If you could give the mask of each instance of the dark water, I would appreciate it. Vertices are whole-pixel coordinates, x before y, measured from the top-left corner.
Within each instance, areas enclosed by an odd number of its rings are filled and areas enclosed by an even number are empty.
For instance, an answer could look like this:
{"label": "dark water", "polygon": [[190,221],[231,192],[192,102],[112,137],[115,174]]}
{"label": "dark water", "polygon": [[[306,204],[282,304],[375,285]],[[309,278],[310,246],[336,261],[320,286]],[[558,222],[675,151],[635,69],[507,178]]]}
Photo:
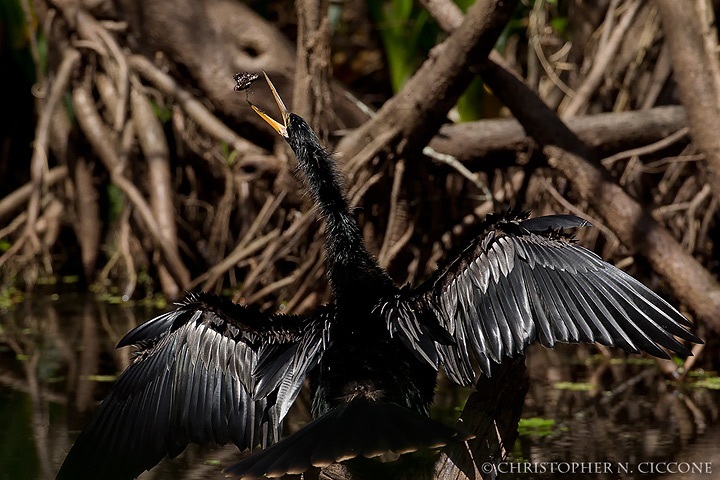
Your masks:
{"label": "dark water", "polygon": [[[720,396],[716,389],[687,385],[700,380],[701,385],[720,387],[716,377],[699,371],[679,389],[651,358],[625,356],[613,350],[611,359],[601,356],[594,346],[571,346],[551,351],[533,347],[527,359],[530,384],[518,438],[507,464],[500,464],[501,478],[532,479],[568,478],[597,479],[720,479]],[[52,479],[72,442],[89,415],[111,386],[114,375],[129,363],[129,351],[114,351],[114,344],[128,329],[160,312],[148,307],[123,307],[85,297],[62,294],[62,299],[32,298],[13,308],[1,310],[0,333],[0,480]],[[180,458],[164,462],[140,479],[224,479],[220,470],[240,457],[235,447],[213,448],[190,447]],[[462,407],[463,391],[444,388],[437,394],[442,405]],[[306,397],[288,420],[297,426],[307,420]]]}

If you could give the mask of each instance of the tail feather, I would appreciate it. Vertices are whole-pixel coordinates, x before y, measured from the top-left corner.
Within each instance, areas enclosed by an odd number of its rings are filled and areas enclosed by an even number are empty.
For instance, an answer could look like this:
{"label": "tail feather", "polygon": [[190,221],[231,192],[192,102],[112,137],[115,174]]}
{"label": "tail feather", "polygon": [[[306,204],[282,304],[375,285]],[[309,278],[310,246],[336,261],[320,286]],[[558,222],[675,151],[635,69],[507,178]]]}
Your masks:
{"label": "tail feather", "polygon": [[321,467],[359,457],[373,458],[388,453],[402,454],[424,449],[440,448],[453,440],[466,440],[472,438],[470,434],[426,417],[409,409],[395,404],[358,397],[350,402],[337,407],[304,427],[292,435],[224,470],[226,474],[248,480],[265,478],[276,478],[288,474],[299,474],[313,467]]}

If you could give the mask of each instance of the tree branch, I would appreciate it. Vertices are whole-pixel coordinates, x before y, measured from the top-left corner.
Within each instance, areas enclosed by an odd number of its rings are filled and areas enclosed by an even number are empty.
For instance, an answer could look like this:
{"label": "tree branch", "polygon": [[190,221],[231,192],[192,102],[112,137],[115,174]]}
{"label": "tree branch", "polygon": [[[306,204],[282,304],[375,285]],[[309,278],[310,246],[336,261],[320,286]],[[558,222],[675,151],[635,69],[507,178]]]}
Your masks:
{"label": "tree branch", "polygon": [[331,52],[328,13],[329,2],[325,0],[296,0],[295,4],[298,17],[298,33],[292,110],[307,120],[323,142],[327,141],[329,135],[331,111],[332,113],[329,83],[331,62],[330,57]]}
{"label": "tree branch", "polygon": [[[416,73],[394,97],[384,104],[375,117],[344,138],[338,146],[339,155],[349,160],[363,152],[360,161],[369,160],[392,143],[397,143],[395,150],[402,155],[419,154],[445,120],[445,115],[476,75],[470,67],[480,58],[485,58],[491,50],[514,10],[518,0],[494,0],[483,2],[476,2],[469,10],[464,22],[440,45],[434,48],[427,59]],[[364,148],[368,145],[374,144],[372,151]],[[380,137],[384,141],[372,143]]]}
{"label": "tree branch", "polygon": [[142,77],[146,79],[162,92],[177,101],[184,110],[209,134],[221,141],[225,142],[241,154],[246,155],[263,154],[263,150],[253,143],[246,140],[235,133],[214,115],[197,99],[190,93],[179,86],[173,78],[160,70],[145,57],[140,55],[132,55],[129,59],[130,66]]}
{"label": "tree branch", "polygon": [[598,167],[591,148],[575,135],[521,80],[492,61],[488,61],[482,68],[483,78],[493,91],[513,113],[531,136],[541,145],[552,166],[571,182],[578,194],[591,204],[622,243],[647,259],[653,269],[667,281],[676,297],[693,310],[708,327],[720,333],[720,286],[714,278],[700,263],[687,253],[673,236],[659,224],[602,169]]}
{"label": "tree branch", "polygon": [[[659,141],[683,128],[688,122],[683,106],[665,106],[648,110],[598,114],[575,117],[566,119],[567,127],[587,145],[595,150],[599,155],[606,156]],[[467,165],[479,161],[485,163],[490,157],[494,161],[510,157],[514,160],[518,151],[526,150],[533,141],[527,134],[520,123],[514,118],[496,118],[443,126],[438,134],[430,141],[430,146],[439,153],[450,155]]]}
{"label": "tree branch", "polygon": [[51,87],[48,100],[43,109],[37,125],[33,147],[33,154],[31,160],[31,175],[33,188],[28,205],[28,216],[26,226],[26,231],[31,240],[36,238],[34,230],[39,213],[40,196],[47,167],[48,140],[50,131],[50,123],[56,107],[69,84],[76,67],[80,60],[80,53],[74,49],[67,49],[57,72],[56,78]]}
{"label": "tree branch", "polygon": [[[32,181],[6,195],[0,202],[0,221],[4,221],[6,217],[20,208],[31,197],[34,187]],[[65,165],[52,168],[47,173],[44,178],[45,186],[49,188],[59,182],[67,178],[68,170]]]}
{"label": "tree branch", "polygon": [[[173,203],[173,189],[170,169],[169,150],[163,128],[155,114],[149,101],[137,88],[132,88],[130,93],[131,113],[140,147],[148,165],[150,203],[158,226],[159,232],[167,248],[174,251],[175,256],[179,256],[178,249],[175,207]],[[179,283],[174,282],[172,277],[165,267],[160,266],[159,273],[163,291],[168,298],[175,299],[179,297],[182,292],[179,285],[189,285],[190,275],[184,265],[180,264],[177,271],[182,275]]]}
{"label": "tree branch", "polygon": [[704,51],[704,43],[701,34],[702,30],[694,2],[678,2],[674,0],[655,0],[660,13],[666,44],[668,45],[673,66],[673,74],[678,86],[681,99],[687,110],[689,124],[694,145],[705,155],[710,177],[710,185],[716,198],[720,198],[720,135],[718,135],[718,121],[720,114],[718,99],[720,92],[716,91],[711,69],[708,69],[705,59],[708,55],[716,56],[717,52],[696,53]]}
{"label": "tree branch", "polygon": [[631,197],[600,168],[591,148],[569,129],[565,123],[514,73],[504,65],[505,61],[497,52],[491,52],[488,59],[481,62],[479,66],[482,77],[498,98],[507,106],[529,135],[543,147],[543,152],[551,161],[551,165],[570,181],[580,196],[591,204],[622,243],[646,258],[654,270],[666,280],[677,298],[692,309],[705,324],[720,333],[720,286],[717,281],[698,261],[685,251],[675,238],[659,224]]}
{"label": "tree branch", "polygon": [[73,92],[72,98],[79,125],[95,152],[110,174],[112,182],[124,193],[135,208],[152,238],[155,245],[161,253],[166,265],[176,281],[182,289],[186,287],[184,280],[187,272],[177,252],[172,250],[165,242],[150,208],[140,192],[135,185],[122,174],[122,167],[115,151],[112,132],[105,127],[95,105],[88,85],[77,85]]}

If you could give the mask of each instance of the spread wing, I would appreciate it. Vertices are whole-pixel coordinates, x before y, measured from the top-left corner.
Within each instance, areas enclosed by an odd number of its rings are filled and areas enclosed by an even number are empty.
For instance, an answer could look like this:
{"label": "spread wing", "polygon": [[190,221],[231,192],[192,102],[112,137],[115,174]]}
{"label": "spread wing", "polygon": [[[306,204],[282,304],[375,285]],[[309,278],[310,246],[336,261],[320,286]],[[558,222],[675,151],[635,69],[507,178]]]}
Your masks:
{"label": "spread wing", "polygon": [[117,346],[139,345],[139,350],[131,365],[122,373],[94,417],[75,442],[58,475],[58,480],[94,478],[113,479],[130,479],[151,468],[167,455],[173,457],[182,452],[188,443],[233,443],[242,449],[273,443],[280,438],[282,420],[303,384],[307,372],[315,366],[324,348],[328,319],[327,310],[314,317],[270,316],[209,294],[191,294],[175,309],[131,330]]}
{"label": "spread wing", "polygon": [[[449,376],[458,383],[467,384],[474,380],[473,356],[483,373],[490,375],[492,365],[522,353],[528,344],[537,341],[550,348],[557,343],[597,342],[609,346],[617,346],[634,353],[643,351],[659,357],[669,358],[666,350],[686,355],[690,354],[689,349],[674,337],[693,342],[701,341],[686,329],[692,324],[674,308],[630,275],[604,261],[594,253],[576,244],[560,229],[586,225],[582,219],[567,214],[527,219],[523,216],[493,218],[483,234],[417,290],[387,300],[377,308],[383,312],[390,332],[400,338],[430,364],[442,363]],[[450,337],[429,334],[440,325]]]}

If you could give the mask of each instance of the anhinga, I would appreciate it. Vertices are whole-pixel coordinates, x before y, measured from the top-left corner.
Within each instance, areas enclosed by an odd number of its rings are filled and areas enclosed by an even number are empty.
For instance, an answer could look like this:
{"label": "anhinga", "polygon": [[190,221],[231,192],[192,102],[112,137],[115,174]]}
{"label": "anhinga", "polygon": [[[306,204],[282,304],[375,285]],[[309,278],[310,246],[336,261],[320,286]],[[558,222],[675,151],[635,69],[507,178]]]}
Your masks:
{"label": "anhinga", "polygon": [[[252,108],[288,142],[297,157],[298,170],[325,223],[325,262],[334,301],[308,316],[272,315],[205,293],[190,293],[175,309],[133,329],[117,346],[137,345],[138,351],[131,365],[123,372],[93,419],[77,439],[58,475],[58,479],[98,478],[127,480],[154,466],[165,456],[175,457],[190,443],[235,443],[241,450],[261,445],[266,448],[224,471],[244,478],[275,477],[350,459],[439,447],[455,438],[468,439],[464,432],[430,419],[427,410],[433,399],[437,370],[441,366],[452,380],[463,385],[471,384],[479,373],[489,375],[494,365],[521,353],[535,340],[550,348],[558,342],[594,342],[666,358],[668,351],[690,356],[690,350],[675,338],[700,343],[686,318],[637,280],[575,243],[563,229],[585,226],[586,222],[572,215],[555,215],[530,219],[525,215],[489,215],[484,232],[418,288],[398,288],[366,247],[341,186],[334,160],[304,120],[287,110],[270,80],[266,78],[282,115],[278,122],[251,104]],[[311,380],[313,422],[281,441],[282,422],[307,377]]]}

